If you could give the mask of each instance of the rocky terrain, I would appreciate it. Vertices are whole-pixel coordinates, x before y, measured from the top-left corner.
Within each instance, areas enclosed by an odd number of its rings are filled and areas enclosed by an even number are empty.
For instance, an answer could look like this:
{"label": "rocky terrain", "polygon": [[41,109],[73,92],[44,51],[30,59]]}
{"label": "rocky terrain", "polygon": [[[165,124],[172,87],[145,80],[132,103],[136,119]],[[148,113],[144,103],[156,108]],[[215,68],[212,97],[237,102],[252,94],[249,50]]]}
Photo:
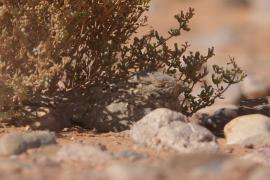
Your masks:
{"label": "rocky terrain", "polygon": [[[229,55],[236,57],[237,61],[246,72],[248,76],[243,82],[234,86],[226,92],[223,99],[219,100],[212,106],[201,110],[189,118],[175,111],[177,104],[172,92],[175,88],[174,80],[169,77],[158,72],[136,74],[129,80],[130,84],[114,84],[104,92],[98,87],[92,90],[92,99],[94,103],[91,111],[87,111],[84,102],[80,102],[81,106],[77,106],[76,100],[68,107],[63,107],[60,112],[53,112],[43,117],[42,121],[38,124],[23,125],[14,123],[0,122],[0,179],[11,180],[43,180],[48,179],[75,180],[135,180],[139,179],[160,180],[176,180],[180,179],[201,180],[206,179],[237,180],[241,179],[254,180],[268,180],[270,175],[270,82],[269,78],[270,64],[269,42],[270,38],[268,31],[270,27],[270,6],[268,0],[251,1],[247,0],[228,0],[172,1],[154,0],[151,5],[149,24],[165,33],[173,22],[172,15],[180,10],[190,6],[196,8],[196,16],[191,26],[192,30],[189,34],[184,34],[181,40],[187,40],[191,42],[192,48],[201,50],[215,45],[217,55],[214,59],[213,63],[223,63]],[[71,113],[74,109],[81,113],[77,115]],[[74,121],[78,126],[70,126]],[[94,126],[93,130],[86,129]]]}
{"label": "rocky terrain", "polygon": [[[166,108],[159,108],[149,113],[133,125],[130,130],[116,133],[106,133],[98,134],[78,127],[66,128],[59,132],[39,131],[34,131],[26,127],[22,128],[6,127],[1,129],[0,148],[0,178],[5,179],[83,179],[118,179],[129,180],[141,178],[152,179],[217,179],[269,179],[270,149],[269,145],[270,133],[270,117],[262,114],[257,107],[248,107],[252,114],[242,115],[228,121],[224,128],[225,138],[216,136],[208,129],[198,123],[187,121],[186,117],[179,113]],[[218,118],[217,112],[206,118],[200,118],[201,123],[205,120]],[[224,113],[223,118],[228,118],[232,115]],[[240,113],[244,106],[232,113]],[[262,105],[269,108],[270,103],[268,102]],[[254,103],[254,99],[248,103]],[[255,100],[259,102],[260,98]]]}

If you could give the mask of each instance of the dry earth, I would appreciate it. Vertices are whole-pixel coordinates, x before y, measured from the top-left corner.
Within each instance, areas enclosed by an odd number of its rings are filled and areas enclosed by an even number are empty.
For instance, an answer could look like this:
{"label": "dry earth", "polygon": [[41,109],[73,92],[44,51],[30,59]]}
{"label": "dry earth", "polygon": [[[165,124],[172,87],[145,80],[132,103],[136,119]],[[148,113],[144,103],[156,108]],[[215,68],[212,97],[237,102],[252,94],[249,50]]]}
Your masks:
{"label": "dry earth", "polygon": [[[73,180],[78,179],[86,180],[91,179],[116,179],[131,180],[141,178],[156,180],[157,179],[163,180],[168,179],[209,179],[208,175],[210,172],[210,179],[214,179],[219,178],[228,180],[233,179],[238,180],[240,177],[245,179],[249,177],[254,176],[261,171],[269,172],[269,169],[251,161],[244,161],[238,160],[247,154],[261,148],[260,146],[249,145],[245,146],[231,145],[226,145],[225,139],[219,137],[218,142],[220,148],[220,152],[212,154],[202,153],[180,154],[173,151],[167,150],[156,151],[150,148],[139,146],[124,132],[120,133],[113,133],[97,134],[78,128],[70,128],[57,133],[57,144],[29,150],[21,155],[3,156],[0,159],[0,178],[8,180],[49,179],[55,179],[64,180],[69,179]],[[78,143],[93,147],[98,147],[100,151],[93,151],[91,148],[86,150],[91,152],[83,151],[80,146],[70,153],[59,153],[64,146],[77,146]],[[25,128],[20,128],[10,127],[1,129],[0,138],[5,134],[17,132],[32,132]],[[99,154],[103,152],[114,154],[113,158],[107,158],[107,154]],[[269,176],[263,175],[262,179]],[[219,171],[215,168],[221,168]]]}
{"label": "dry earth", "polygon": [[[128,180],[142,178],[149,179],[214,179],[218,177],[226,179],[268,179],[267,174],[270,170],[260,164],[247,161],[243,163],[228,160],[229,167],[221,165],[224,159],[231,158],[237,160],[245,155],[267,146],[250,144],[246,145],[226,145],[226,139],[220,136],[217,140],[220,150],[218,154],[209,155],[205,154],[187,155],[180,154],[170,150],[163,150],[157,151],[150,148],[140,146],[133,141],[126,131],[119,133],[109,133],[99,134],[77,127],[72,128],[66,128],[62,131],[56,133],[56,140],[58,144],[29,150],[21,155],[6,156],[0,157],[0,179],[5,179],[9,180],[18,179],[22,180],[27,179],[118,179]],[[179,40],[183,42],[187,40],[191,42],[193,50],[207,50],[208,47],[215,46],[217,55],[212,61],[223,63],[227,59],[229,55],[236,57],[238,62],[251,77],[259,78],[264,84],[268,84],[269,90],[270,84],[269,74],[270,70],[270,51],[269,47],[270,33],[269,35],[270,21],[264,20],[270,18],[270,14],[266,12],[263,14],[261,10],[255,9],[256,5],[244,6],[246,5],[234,5],[233,1],[227,0],[218,1],[214,0],[173,0],[169,1],[159,0],[154,0],[151,7],[149,24],[164,33],[175,23],[171,16],[181,10],[193,6],[196,10],[196,15],[191,24],[192,31],[182,36]],[[78,143],[94,146],[109,154],[108,159],[97,154],[93,155],[82,154],[74,159],[69,159],[73,156],[65,155],[61,156],[57,154],[60,148],[66,145],[75,145]],[[3,125],[0,129],[0,137],[8,133],[21,132],[32,132],[28,127],[6,127]],[[234,90],[228,93],[228,98],[235,97],[239,90],[237,86]],[[209,175],[209,171],[213,171],[215,175]],[[241,98],[248,95],[240,93]],[[270,95],[269,91],[262,95]],[[86,161],[81,160],[85,158],[91,158]],[[196,170],[189,172],[194,167]],[[257,86],[257,84],[251,84],[251,86]]]}

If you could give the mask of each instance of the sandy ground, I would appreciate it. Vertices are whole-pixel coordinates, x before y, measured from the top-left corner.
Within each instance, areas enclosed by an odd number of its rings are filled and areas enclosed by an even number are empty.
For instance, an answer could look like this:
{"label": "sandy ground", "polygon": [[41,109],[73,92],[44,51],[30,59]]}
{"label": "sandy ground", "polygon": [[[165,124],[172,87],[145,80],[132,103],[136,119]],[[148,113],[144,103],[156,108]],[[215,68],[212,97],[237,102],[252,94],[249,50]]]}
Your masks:
{"label": "sandy ground", "polygon": [[[118,152],[123,150],[127,150],[134,151],[140,153],[146,153],[150,155],[149,159],[153,159],[158,158],[167,159],[167,158],[175,155],[175,152],[168,150],[164,150],[158,151],[145,147],[136,144],[128,135],[128,131],[117,133],[112,132],[99,134],[98,133],[90,132],[89,130],[85,130],[78,127],[72,128],[67,128],[62,131],[56,132],[57,140],[57,144],[62,145],[76,143],[80,143],[89,144],[102,147],[106,149],[110,152]],[[248,146],[226,145],[226,140],[223,138],[218,138],[217,141],[220,147],[220,152],[233,157],[240,157],[252,151],[252,150],[260,148],[259,146]],[[0,137],[7,133],[20,132],[31,132],[25,127],[8,127],[0,129]]]}
{"label": "sandy ground", "polygon": [[[254,9],[247,7],[233,7],[216,0],[173,0],[169,1],[161,0],[153,0],[149,14],[149,25],[165,34],[169,28],[175,25],[173,15],[181,10],[187,10],[188,6],[196,9],[196,15],[192,21],[190,26],[193,31],[183,34],[177,41],[181,42],[188,41],[192,44],[191,50],[199,50],[205,52],[209,46],[216,46],[216,57],[213,58],[213,62],[223,62],[230,56],[234,56],[242,67],[249,73],[255,73],[265,77],[269,77],[270,61],[270,48],[269,50],[270,35],[268,31],[270,24],[256,24]],[[57,142],[62,145],[77,142],[83,142],[101,146],[107,149],[111,152],[118,152],[122,150],[133,150],[142,153],[148,153],[150,156],[145,163],[150,163],[155,159],[159,158],[166,159],[174,154],[169,151],[162,151],[158,152],[151,149],[138,146],[124,133],[113,133],[97,134],[78,128],[73,128],[57,133]],[[229,146],[225,145],[225,139],[220,138],[218,141],[222,152],[230,156],[239,157],[259,147],[253,146],[240,147],[238,146]],[[4,127],[0,129],[0,136],[7,133],[14,132],[23,132],[27,129],[23,127],[19,128],[13,127]],[[46,154],[46,150],[40,152],[36,151],[36,156]],[[28,154],[21,157],[27,161]],[[75,165],[71,165],[81,169],[80,164]],[[143,29],[140,33],[141,35],[147,30]],[[55,150],[49,150],[47,153],[50,153]],[[270,82],[269,78],[266,79]]]}

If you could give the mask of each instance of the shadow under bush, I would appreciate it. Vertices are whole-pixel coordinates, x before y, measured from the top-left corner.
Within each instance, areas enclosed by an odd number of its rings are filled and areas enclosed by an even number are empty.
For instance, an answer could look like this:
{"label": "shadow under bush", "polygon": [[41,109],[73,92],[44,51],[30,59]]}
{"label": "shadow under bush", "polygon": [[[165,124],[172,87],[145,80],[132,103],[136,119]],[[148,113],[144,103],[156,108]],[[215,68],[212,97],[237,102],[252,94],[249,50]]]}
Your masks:
{"label": "shadow under bush", "polygon": [[[175,109],[188,116],[203,108],[212,104],[233,84],[240,82],[245,76],[242,71],[231,58],[228,64],[231,68],[225,68],[213,65],[214,73],[212,75],[213,84],[207,84],[203,79],[209,74],[206,65],[208,59],[214,56],[214,48],[210,48],[207,54],[203,55],[199,52],[186,52],[189,47],[189,43],[175,44],[172,49],[167,45],[167,41],[182,34],[182,32],[191,30],[188,25],[195,12],[191,8],[187,13],[182,12],[174,17],[178,23],[178,27],[168,31],[168,36],[164,37],[154,30],[141,37],[136,37],[131,40],[139,28],[146,25],[147,18],[142,15],[148,8],[149,0],[132,0],[128,1],[120,0],[55,0],[51,1],[37,0],[1,0],[0,15],[0,67],[2,87],[10,89],[9,103],[0,108],[6,115],[5,119],[28,120],[46,119],[51,114],[60,121],[64,119],[64,126],[75,122],[95,130],[97,123],[102,127],[104,123],[109,123],[104,118],[108,118],[105,106],[115,101],[129,101],[134,98],[132,93],[125,94],[133,85],[127,82],[133,73],[159,71],[176,79],[174,89],[171,93],[175,100],[179,100],[178,105],[175,105]],[[111,114],[110,116],[117,119],[111,122],[118,124],[120,130],[125,129],[131,121],[138,120],[130,118],[129,114],[121,119],[121,115]],[[140,100],[145,102],[145,107],[166,107],[166,105],[153,106],[156,102],[155,98]],[[113,83],[121,90],[114,93],[108,91]],[[197,94],[193,93],[194,87],[201,83],[201,91]],[[84,119],[88,119],[90,123],[84,125]],[[121,124],[122,119],[127,121],[126,125]],[[103,131],[111,130],[104,128],[97,128]],[[134,106],[139,106],[138,102],[134,102]],[[99,114],[100,119],[96,118],[95,114]],[[135,113],[130,109],[128,113]]]}

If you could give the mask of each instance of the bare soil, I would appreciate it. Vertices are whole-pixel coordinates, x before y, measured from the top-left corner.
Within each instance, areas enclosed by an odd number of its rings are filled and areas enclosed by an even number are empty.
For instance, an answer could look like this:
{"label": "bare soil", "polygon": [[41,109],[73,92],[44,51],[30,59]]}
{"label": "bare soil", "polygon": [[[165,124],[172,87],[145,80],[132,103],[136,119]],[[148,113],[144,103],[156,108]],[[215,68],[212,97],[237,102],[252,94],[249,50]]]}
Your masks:
{"label": "bare soil", "polygon": [[[191,42],[192,49],[206,51],[207,47],[216,46],[216,56],[212,62],[220,62],[224,63],[224,60],[228,59],[229,55],[234,56],[238,59],[238,63],[248,72],[255,73],[265,77],[269,76],[270,62],[269,44],[270,36],[267,26],[255,26],[253,20],[254,10],[249,7],[233,7],[216,0],[172,0],[168,1],[162,0],[153,0],[153,6],[149,13],[149,25],[165,34],[170,28],[176,24],[173,15],[181,10],[185,10],[189,7],[194,7],[196,10],[196,15],[191,23],[192,32],[183,34],[178,41],[182,42],[187,41]],[[100,146],[107,149],[110,152],[118,152],[122,150],[132,150],[141,153],[146,153],[150,156],[142,163],[150,164],[157,159],[166,159],[174,155],[174,152],[164,150],[158,152],[154,150],[136,145],[125,132],[117,133],[113,133],[97,134],[77,127],[56,133],[57,137],[57,142],[61,145],[78,142],[82,142]],[[218,143],[221,149],[221,152],[227,155],[235,157],[239,157],[260,147],[257,146],[248,146],[244,147],[238,146],[229,146],[225,144],[225,138],[219,138]],[[55,152],[55,149],[40,150],[32,150],[36,153],[27,153],[21,156],[22,161],[27,162],[31,156],[43,156],[47,153]],[[0,127],[0,138],[3,134],[14,132],[23,132],[28,131],[26,127]],[[75,163],[69,166],[79,169],[85,168],[83,164],[79,163]],[[142,34],[147,30],[145,29],[139,34]],[[221,37],[224,33],[225,40]],[[233,32],[227,34],[227,30]],[[214,36],[213,39],[209,37]]]}

